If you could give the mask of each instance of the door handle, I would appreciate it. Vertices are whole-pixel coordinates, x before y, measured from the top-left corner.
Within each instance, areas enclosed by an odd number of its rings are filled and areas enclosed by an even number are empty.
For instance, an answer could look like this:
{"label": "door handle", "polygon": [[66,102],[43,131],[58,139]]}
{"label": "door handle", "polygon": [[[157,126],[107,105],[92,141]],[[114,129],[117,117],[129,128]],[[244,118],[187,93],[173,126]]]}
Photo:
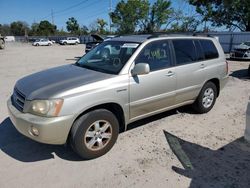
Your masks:
{"label": "door handle", "polygon": [[202,63],[200,66],[201,69],[202,67],[202,69],[206,67],[206,65]]}
{"label": "door handle", "polygon": [[170,71],[164,75],[170,77],[174,75],[175,73],[171,71]]}

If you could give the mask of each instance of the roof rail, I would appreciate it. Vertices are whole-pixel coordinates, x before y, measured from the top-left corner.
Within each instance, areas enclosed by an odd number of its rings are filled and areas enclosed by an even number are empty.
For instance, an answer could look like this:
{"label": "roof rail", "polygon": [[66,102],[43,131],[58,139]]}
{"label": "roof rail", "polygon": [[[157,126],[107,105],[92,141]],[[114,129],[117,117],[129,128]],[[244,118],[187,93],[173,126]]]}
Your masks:
{"label": "roof rail", "polygon": [[209,33],[195,32],[155,32],[157,33],[152,33],[148,38],[148,39],[160,37],[175,35],[183,35],[198,36],[212,37],[214,37],[208,34]]}

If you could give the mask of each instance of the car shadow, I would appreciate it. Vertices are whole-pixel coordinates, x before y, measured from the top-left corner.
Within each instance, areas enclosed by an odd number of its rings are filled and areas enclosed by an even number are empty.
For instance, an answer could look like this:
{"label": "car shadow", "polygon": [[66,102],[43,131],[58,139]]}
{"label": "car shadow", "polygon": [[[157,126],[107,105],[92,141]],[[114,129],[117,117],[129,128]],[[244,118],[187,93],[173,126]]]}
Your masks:
{"label": "car shadow", "polygon": [[250,187],[250,180],[249,176],[250,172],[250,144],[245,141],[243,137],[241,137],[220,148],[216,150],[212,150],[208,148],[183,140],[165,131],[164,130],[164,134],[170,147],[183,166],[183,169],[172,165],[172,170],[179,174],[192,179],[190,184],[190,188],[195,188],[200,187],[204,188],[217,187],[237,188],[244,187]]}
{"label": "car shadow", "polygon": [[[0,150],[9,156],[19,161],[26,162],[32,162],[51,159],[58,157],[65,160],[74,161],[85,161],[77,155],[71,148],[69,145],[52,145],[39,143],[28,138],[20,134],[16,129],[10,120],[10,118],[6,118],[0,125]],[[127,130],[131,130],[149,123],[155,121],[159,120],[166,117],[180,113],[192,113],[192,110],[188,107],[183,107],[173,110],[162,113],[140,120],[130,124]]]}
{"label": "car shadow", "polygon": [[128,123],[127,130],[131,130],[145,125],[152,122],[157,121],[161,119],[166,118],[166,117],[178,114],[186,114],[184,113],[191,114],[198,114],[192,109],[191,105],[187,105],[171,110],[167,111],[154,115],[151,116],[134,122],[129,124]]}
{"label": "car shadow", "polygon": [[250,77],[248,74],[248,69],[240,69],[242,70],[237,70],[232,72],[229,76],[231,76],[239,79],[246,80],[244,79],[249,79]]}
{"label": "car shadow", "polygon": [[46,160],[55,158],[57,156],[63,159],[71,161],[82,161],[82,159],[75,154],[71,149],[69,146],[57,145],[49,145],[36,142],[20,134],[15,128],[9,118],[6,118],[0,125],[0,150],[8,155],[13,158],[20,161],[25,162],[33,162],[42,160]]}

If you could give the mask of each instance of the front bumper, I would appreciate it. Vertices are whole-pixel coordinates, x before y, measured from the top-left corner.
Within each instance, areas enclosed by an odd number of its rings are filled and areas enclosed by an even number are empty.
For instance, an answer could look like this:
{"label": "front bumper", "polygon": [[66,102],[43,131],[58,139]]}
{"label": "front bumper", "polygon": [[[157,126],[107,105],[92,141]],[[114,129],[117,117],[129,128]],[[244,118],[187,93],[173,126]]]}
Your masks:
{"label": "front bumper", "polygon": [[[17,110],[12,104],[10,98],[7,102],[8,109],[10,118],[16,129],[22,134],[38,142],[50,144],[65,144],[67,140],[68,136],[69,133],[74,120],[74,115],[65,116],[59,117],[51,117],[53,118],[42,117],[27,113],[23,113]],[[32,127],[36,128],[39,132],[38,136],[33,135],[31,129]]]}
{"label": "front bumper", "polygon": [[247,141],[250,142],[250,97],[249,100],[246,112],[246,127],[244,136]]}
{"label": "front bumper", "polygon": [[242,60],[246,59],[250,59],[250,53],[246,52],[241,52],[243,51],[237,52],[238,51],[234,51],[230,53],[230,58],[233,59],[242,59]]}

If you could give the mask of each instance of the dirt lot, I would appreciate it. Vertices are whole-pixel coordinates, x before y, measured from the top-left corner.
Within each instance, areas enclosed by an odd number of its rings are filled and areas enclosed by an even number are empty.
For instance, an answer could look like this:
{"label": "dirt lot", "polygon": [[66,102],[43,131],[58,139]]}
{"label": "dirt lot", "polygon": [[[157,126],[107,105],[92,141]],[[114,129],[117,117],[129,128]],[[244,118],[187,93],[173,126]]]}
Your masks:
{"label": "dirt lot", "polygon": [[5,50],[0,51],[0,99],[1,103],[0,114],[0,187],[63,187],[173,187],[177,188],[194,187],[250,187],[250,146],[244,142],[243,137],[245,125],[245,112],[250,93],[250,79],[246,77],[247,68],[250,62],[228,62],[231,74],[229,82],[221,93],[213,109],[208,114],[200,115],[195,114],[187,107],[174,110],[132,124],[130,129],[120,135],[113,149],[107,154],[95,160],[83,161],[76,156],[69,147],[39,144],[24,137],[17,132],[8,118],[6,103],[11,94],[15,82],[21,77],[37,71],[64,64],[73,63],[84,51],[84,45],[71,46],[33,47],[29,45],[17,44],[8,44]]}

